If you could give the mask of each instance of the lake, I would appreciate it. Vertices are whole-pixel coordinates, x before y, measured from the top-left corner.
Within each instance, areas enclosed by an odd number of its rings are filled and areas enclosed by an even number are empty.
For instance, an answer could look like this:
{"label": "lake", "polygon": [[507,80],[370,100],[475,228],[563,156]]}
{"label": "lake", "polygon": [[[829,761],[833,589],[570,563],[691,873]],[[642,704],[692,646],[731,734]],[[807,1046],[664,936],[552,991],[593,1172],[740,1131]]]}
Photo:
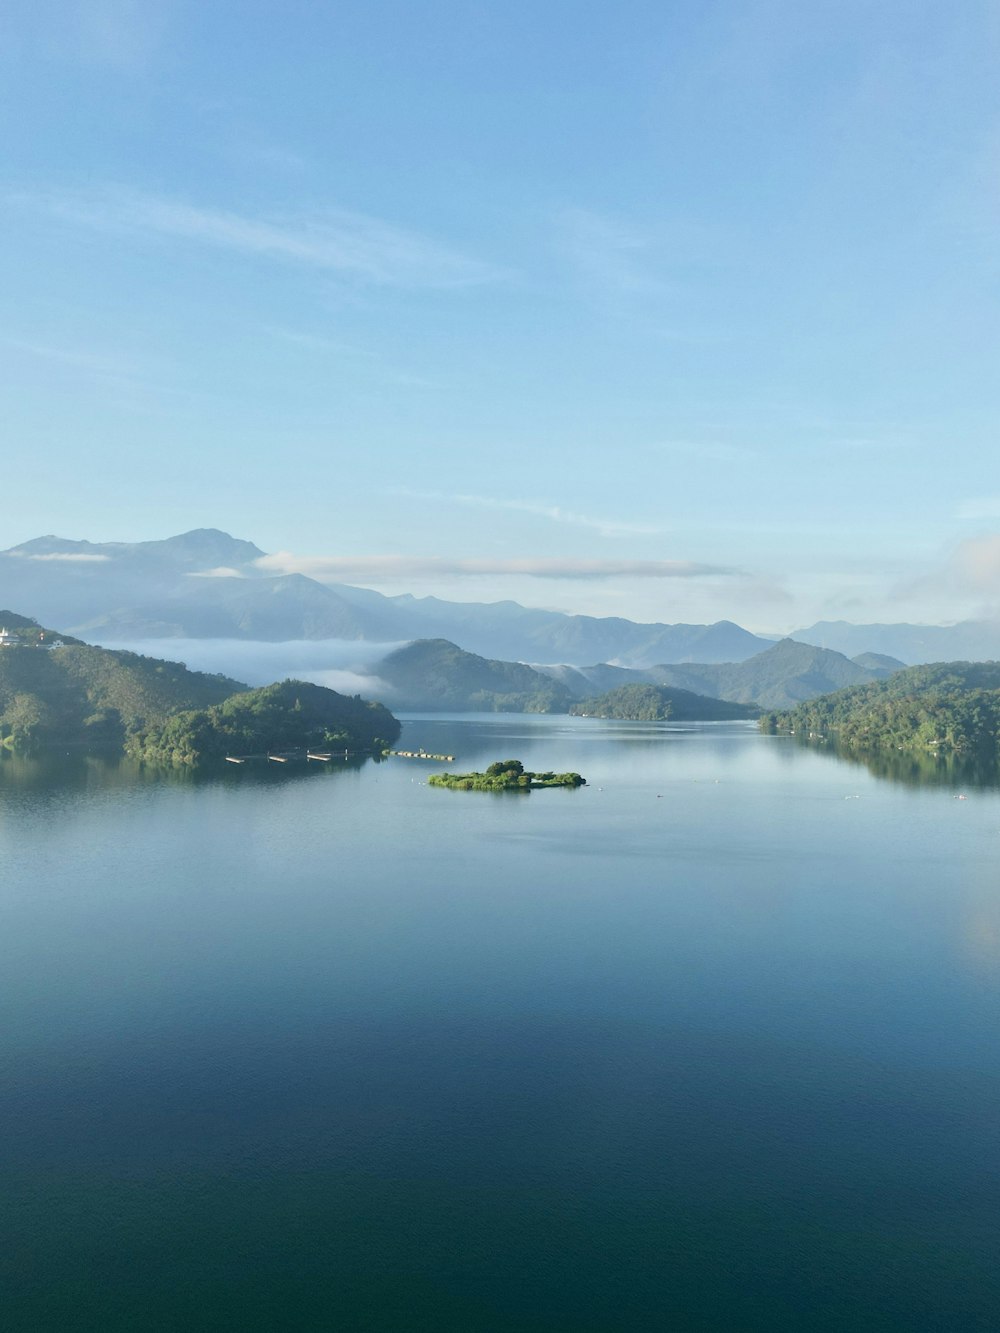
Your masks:
{"label": "lake", "polygon": [[407,718],[399,746],[456,754],[455,772],[516,756],[529,768],[581,771],[588,787],[493,795],[427,787],[431,764],[407,760],[290,768],[245,766],[209,776],[157,773],[79,753],[0,762],[2,1079],[3,1328],[20,1330],[291,1329],[480,1331],[994,1329],[1000,1317],[1000,793],[987,783],[909,773],[906,782],[743,724],[626,724],[565,717]]}

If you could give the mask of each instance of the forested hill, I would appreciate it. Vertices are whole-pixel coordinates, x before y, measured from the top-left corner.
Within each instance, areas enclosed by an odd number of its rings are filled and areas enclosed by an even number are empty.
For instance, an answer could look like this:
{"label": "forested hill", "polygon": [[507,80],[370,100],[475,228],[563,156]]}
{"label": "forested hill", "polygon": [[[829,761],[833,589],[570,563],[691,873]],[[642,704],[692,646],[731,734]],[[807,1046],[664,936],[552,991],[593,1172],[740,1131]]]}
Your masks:
{"label": "forested hill", "polygon": [[272,685],[240,692],[209,708],[182,712],[129,738],[126,748],[136,758],[174,764],[196,764],[225,758],[229,754],[242,755],[286,750],[319,749],[380,753],[397,739],[402,727],[383,705],[343,695],[322,686],[302,681],[289,680]]}
{"label": "forested hill", "polygon": [[333,744],[357,752],[383,748],[398,737],[400,725],[386,708],[312,684],[292,681],[255,690],[229,677],[190,671],[182,664],[73,642],[50,648],[39,646],[39,628],[34,622],[8,614],[7,630],[24,629],[25,635],[12,646],[0,647],[0,740],[7,749],[27,750],[46,745],[94,744],[120,749],[140,758],[189,763],[218,757],[230,748],[252,751]]}
{"label": "forested hill", "polygon": [[569,711],[573,714],[608,719],[650,721],[674,720],[679,721],[748,719],[759,716],[759,710],[756,706],[730,702],[701,695],[682,689],[637,683],[624,685],[598,696],[572,705]]}
{"label": "forested hill", "polygon": [[932,750],[938,753],[998,752],[1000,744],[1000,662],[951,662],[910,667],[882,681],[840,691],[807,701],[790,710],[766,715],[760,722],[764,730],[792,731],[801,736],[833,734],[841,745],[862,749]]}
{"label": "forested hill", "polygon": [[414,709],[461,711],[529,712],[537,713],[566,712],[574,696],[566,687],[523,663],[487,659],[465,651],[450,641],[442,639],[422,639],[409,644],[388,655],[376,667],[377,675],[391,688],[389,698],[393,706]]}
{"label": "forested hill", "polygon": [[123,746],[127,736],[180,710],[210,706],[248,687],[230,678],[189,671],[184,665],[74,642],[47,649],[33,646],[0,648],[0,739],[16,749],[38,744],[88,742]]}
{"label": "forested hill", "polygon": [[771,709],[791,707],[798,702],[848,686],[883,678],[890,668],[865,666],[838,653],[785,639],[747,661],[720,665],[707,664],[679,666],[661,665],[645,673],[657,683],[733,701]]}
{"label": "forested hill", "polygon": [[0,630],[6,631],[14,646],[29,646],[50,645],[58,641],[64,644],[80,644],[80,640],[42,626],[35,620],[8,610],[0,610]]}

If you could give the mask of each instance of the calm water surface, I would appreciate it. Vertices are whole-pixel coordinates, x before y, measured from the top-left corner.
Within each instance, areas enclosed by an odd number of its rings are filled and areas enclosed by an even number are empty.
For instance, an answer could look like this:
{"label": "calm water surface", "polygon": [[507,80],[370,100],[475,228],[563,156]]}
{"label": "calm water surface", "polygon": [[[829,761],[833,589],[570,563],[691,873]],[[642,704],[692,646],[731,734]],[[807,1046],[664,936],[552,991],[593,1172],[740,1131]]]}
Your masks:
{"label": "calm water surface", "polygon": [[893,779],[735,723],[674,728],[574,718],[410,718],[400,744],[457,754],[460,771],[516,755],[530,767],[581,770],[589,787],[499,796],[426,787],[429,765],[403,760],[313,772],[243,768],[205,778],[150,773],[78,754],[0,763],[2,1082],[2,1327],[15,1330],[282,1329],[393,1330],[994,1329],[1000,1321],[1000,793],[985,786]]}

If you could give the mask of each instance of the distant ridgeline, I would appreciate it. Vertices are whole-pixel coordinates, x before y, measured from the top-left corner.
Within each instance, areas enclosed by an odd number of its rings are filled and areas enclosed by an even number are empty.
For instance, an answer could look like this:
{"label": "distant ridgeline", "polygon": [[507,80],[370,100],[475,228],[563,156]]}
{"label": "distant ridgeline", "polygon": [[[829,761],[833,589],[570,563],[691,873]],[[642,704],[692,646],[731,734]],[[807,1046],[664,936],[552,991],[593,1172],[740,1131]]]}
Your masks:
{"label": "distant ridgeline", "polygon": [[621,720],[656,721],[721,720],[758,718],[760,711],[755,705],[735,703],[706,697],[686,690],[646,684],[632,684],[618,687],[603,694],[571,705],[569,712],[574,715]]}
{"label": "distant ridgeline", "polygon": [[574,697],[569,689],[533,668],[521,663],[487,659],[465,651],[450,641],[442,639],[421,639],[406,645],[387,656],[376,666],[377,676],[390,687],[395,705],[416,710],[565,713]]}
{"label": "distant ridgeline", "polygon": [[26,750],[50,744],[88,744],[114,747],[140,759],[190,764],[224,756],[232,746],[250,752],[323,744],[359,751],[380,750],[397,738],[401,726],[386,708],[303,682],[287,682],[254,690],[228,677],[191,671],[181,664],[87,645],[45,629],[22,616],[0,610],[0,625],[10,632],[0,649],[0,741],[7,749]]}
{"label": "distant ridgeline", "polygon": [[897,749],[959,754],[986,753],[1000,758],[1000,662],[971,663],[956,662],[916,666],[899,671],[883,681],[846,689],[805,702],[788,711],[766,714],[759,723],[765,731],[791,731],[807,739],[832,734],[840,745],[860,750]]}
{"label": "distant ridgeline", "polygon": [[[757,708],[783,708],[838,688],[884,678],[903,665],[890,659],[863,657],[853,661],[838,653],[785,639],[745,661],[730,664],[692,663],[635,669],[603,664],[582,668],[563,665],[530,666],[523,663],[482,658],[445,639],[420,639],[404,646],[379,662],[374,670],[387,687],[387,700],[395,707],[417,710],[572,713],[633,720],[702,720],[755,717]],[[659,692],[641,692],[643,686],[658,687]],[[719,700],[746,708],[721,707]]]}

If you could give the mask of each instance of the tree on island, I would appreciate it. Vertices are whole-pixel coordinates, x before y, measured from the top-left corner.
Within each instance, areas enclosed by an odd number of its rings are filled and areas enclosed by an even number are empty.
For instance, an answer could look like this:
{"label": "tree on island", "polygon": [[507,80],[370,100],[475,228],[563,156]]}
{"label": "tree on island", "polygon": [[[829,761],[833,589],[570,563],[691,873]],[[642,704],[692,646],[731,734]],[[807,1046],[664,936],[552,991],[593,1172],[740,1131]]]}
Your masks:
{"label": "tree on island", "polygon": [[466,774],[435,774],[428,779],[429,785],[442,786],[457,790],[524,791],[538,788],[564,786],[573,788],[585,785],[585,780],[579,773],[571,772],[558,774],[552,771],[534,772],[526,770],[519,759],[493,762],[484,772],[473,772]]}

